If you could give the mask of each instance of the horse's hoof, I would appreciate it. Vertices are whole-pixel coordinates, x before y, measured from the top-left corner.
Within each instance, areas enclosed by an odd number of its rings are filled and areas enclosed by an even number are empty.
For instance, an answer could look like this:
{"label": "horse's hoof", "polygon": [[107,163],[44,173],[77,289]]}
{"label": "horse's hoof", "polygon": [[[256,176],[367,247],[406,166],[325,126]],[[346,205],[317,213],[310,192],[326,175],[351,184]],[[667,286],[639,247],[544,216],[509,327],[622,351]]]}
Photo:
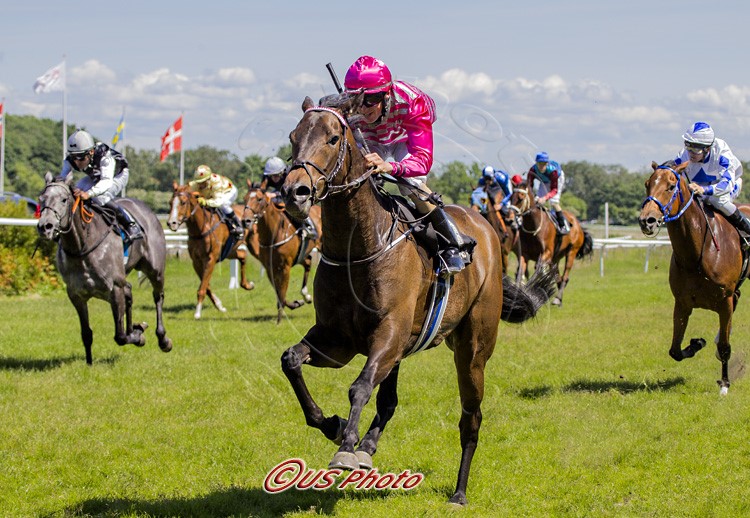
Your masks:
{"label": "horse's hoof", "polygon": [[346,452],[337,452],[328,466],[329,469],[355,470],[360,468],[358,457],[354,453]]}
{"label": "horse's hoof", "polygon": [[355,451],[355,456],[357,457],[359,464],[359,468],[368,470],[372,469],[373,465],[372,458],[370,454],[362,450]]}
{"label": "horse's hoof", "polygon": [[305,295],[304,298],[305,302],[308,304],[312,303],[312,297],[308,294],[309,295]]}
{"label": "horse's hoof", "polygon": [[198,312],[197,311],[194,315],[194,319],[199,320],[201,318],[201,314]]}
{"label": "horse's hoof", "polygon": [[555,297],[551,302],[552,305],[557,306],[561,306],[562,304],[562,302],[560,298],[559,297]]}
{"label": "horse's hoof", "polygon": [[250,282],[242,285],[243,288],[248,291],[252,290],[256,287],[255,286],[254,282]]}
{"label": "horse's hoof", "polygon": [[160,342],[159,346],[162,351],[165,352],[169,352],[172,350],[173,346],[172,340],[168,338],[165,338],[164,340]]}
{"label": "horse's hoof", "polygon": [[133,326],[134,329],[140,330],[141,333],[145,331],[148,327],[148,324],[145,322],[141,322],[139,323],[135,323]]}
{"label": "horse's hoof", "polygon": [[449,503],[454,505],[463,507],[467,505],[467,500],[465,494],[462,492],[457,492],[450,498]]}
{"label": "horse's hoof", "polygon": [[227,310],[224,306],[218,308],[220,312],[225,313],[227,312]]}
{"label": "horse's hoof", "polygon": [[728,394],[728,390],[730,385],[728,381],[721,380],[717,380],[717,384],[719,385],[720,389],[720,394],[721,396],[725,396]]}

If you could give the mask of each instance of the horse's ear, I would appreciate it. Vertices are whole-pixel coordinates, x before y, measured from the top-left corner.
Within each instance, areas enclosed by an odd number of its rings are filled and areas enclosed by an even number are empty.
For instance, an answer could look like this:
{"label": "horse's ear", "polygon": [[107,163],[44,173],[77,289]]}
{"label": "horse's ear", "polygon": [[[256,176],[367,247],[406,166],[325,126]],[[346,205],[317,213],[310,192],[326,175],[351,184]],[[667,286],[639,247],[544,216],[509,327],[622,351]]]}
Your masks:
{"label": "horse's ear", "polygon": [[306,96],[302,104],[302,108],[303,112],[304,112],[313,107],[314,103],[312,99],[308,96]]}
{"label": "horse's ear", "polygon": [[654,171],[658,168],[658,164],[654,161],[652,161],[651,166]]}
{"label": "horse's ear", "polygon": [[71,186],[73,183],[74,177],[73,179],[73,174],[69,174],[64,178],[64,183],[65,181],[66,185]]}
{"label": "horse's ear", "polygon": [[173,181],[173,190],[176,191],[178,190],[179,186],[180,185],[176,182],[178,181]]}
{"label": "horse's ear", "polygon": [[248,188],[252,189],[253,187],[253,182],[248,178],[247,177],[246,181]]}
{"label": "horse's ear", "polygon": [[47,171],[44,178],[45,178],[45,183],[48,184],[52,182],[54,178],[53,174],[51,172]]}

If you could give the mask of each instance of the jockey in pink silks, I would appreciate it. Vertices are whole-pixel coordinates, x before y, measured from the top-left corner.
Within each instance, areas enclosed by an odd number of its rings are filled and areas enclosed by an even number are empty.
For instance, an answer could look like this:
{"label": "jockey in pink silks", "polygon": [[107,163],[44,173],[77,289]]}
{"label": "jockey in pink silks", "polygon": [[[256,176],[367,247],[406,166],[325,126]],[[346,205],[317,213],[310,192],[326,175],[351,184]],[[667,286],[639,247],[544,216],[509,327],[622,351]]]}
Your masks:
{"label": "jockey in pink silks", "polygon": [[452,275],[464,269],[464,260],[459,250],[466,243],[452,220],[441,207],[429,201],[428,197],[431,193],[425,182],[433,163],[433,138],[432,127],[436,117],[435,103],[429,96],[413,85],[400,81],[393,81],[390,69],[380,60],[370,56],[361,56],[348,70],[345,77],[345,90],[365,93],[359,113],[362,119],[351,123],[361,130],[370,152],[365,157],[368,166],[375,168],[374,173],[386,173],[398,178],[399,192],[413,201],[419,213],[428,216],[428,220],[448,244],[439,251],[443,264],[438,273],[444,276]]}

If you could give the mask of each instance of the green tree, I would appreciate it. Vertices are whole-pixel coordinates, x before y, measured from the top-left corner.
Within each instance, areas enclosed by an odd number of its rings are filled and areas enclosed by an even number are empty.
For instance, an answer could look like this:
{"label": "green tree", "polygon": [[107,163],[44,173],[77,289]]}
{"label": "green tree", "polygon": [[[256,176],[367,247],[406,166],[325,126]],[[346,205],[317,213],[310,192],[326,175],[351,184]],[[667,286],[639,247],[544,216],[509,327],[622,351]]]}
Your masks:
{"label": "green tree", "polygon": [[480,167],[474,164],[473,168],[469,168],[463,163],[459,161],[454,161],[446,164],[437,171],[439,172],[431,171],[428,176],[427,181],[428,186],[435,192],[441,194],[444,202],[464,205],[468,205],[470,201],[470,195],[479,176],[474,169]]}

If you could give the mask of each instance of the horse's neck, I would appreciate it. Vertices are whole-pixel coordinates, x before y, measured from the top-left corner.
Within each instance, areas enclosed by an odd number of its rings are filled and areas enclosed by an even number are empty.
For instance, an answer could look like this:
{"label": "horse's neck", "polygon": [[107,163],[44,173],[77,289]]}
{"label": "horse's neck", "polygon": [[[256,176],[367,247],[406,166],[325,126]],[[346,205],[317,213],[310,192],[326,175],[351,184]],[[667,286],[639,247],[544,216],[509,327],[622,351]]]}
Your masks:
{"label": "horse's neck", "polygon": [[381,207],[374,188],[369,181],[354,192],[340,193],[325,199],[321,204],[323,232],[325,238],[322,242],[323,254],[335,257],[346,257],[357,259],[370,256],[380,250],[385,246],[386,235],[392,223],[391,215]]}
{"label": "horse's neck", "polygon": [[[269,202],[264,215],[260,220],[258,226],[258,233],[261,245],[269,246],[283,239],[288,235],[287,228],[290,224],[288,219],[284,213],[270,202]],[[275,235],[280,234],[278,238]]]}
{"label": "horse's neck", "polygon": [[71,214],[71,225],[69,231],[61,234],[60,242],[64,249],[70,252],[76,252],[84,250],[91,239],[101,235],[101,233],[107,231],[104,227],[104,221],[100,214],[95,213],[92,218],[88,223],[84,222],[81,214],[82,206],[76,212]]}
{"label": "horse's neck", "polygon": [[528,232],[535,233],[540,232],[547,216],[542,207],[538,205],[533,205],[524,214],[522,218],[522,225],[524,230]]}
{"label": "horse's neck", "polygon": [[214,220],[214,216],[213,212],[196,204],[197,206],[188,207],[193,216],[188,217],[186,221],[186,226],[189,234],[196,236],[208,231]]}

